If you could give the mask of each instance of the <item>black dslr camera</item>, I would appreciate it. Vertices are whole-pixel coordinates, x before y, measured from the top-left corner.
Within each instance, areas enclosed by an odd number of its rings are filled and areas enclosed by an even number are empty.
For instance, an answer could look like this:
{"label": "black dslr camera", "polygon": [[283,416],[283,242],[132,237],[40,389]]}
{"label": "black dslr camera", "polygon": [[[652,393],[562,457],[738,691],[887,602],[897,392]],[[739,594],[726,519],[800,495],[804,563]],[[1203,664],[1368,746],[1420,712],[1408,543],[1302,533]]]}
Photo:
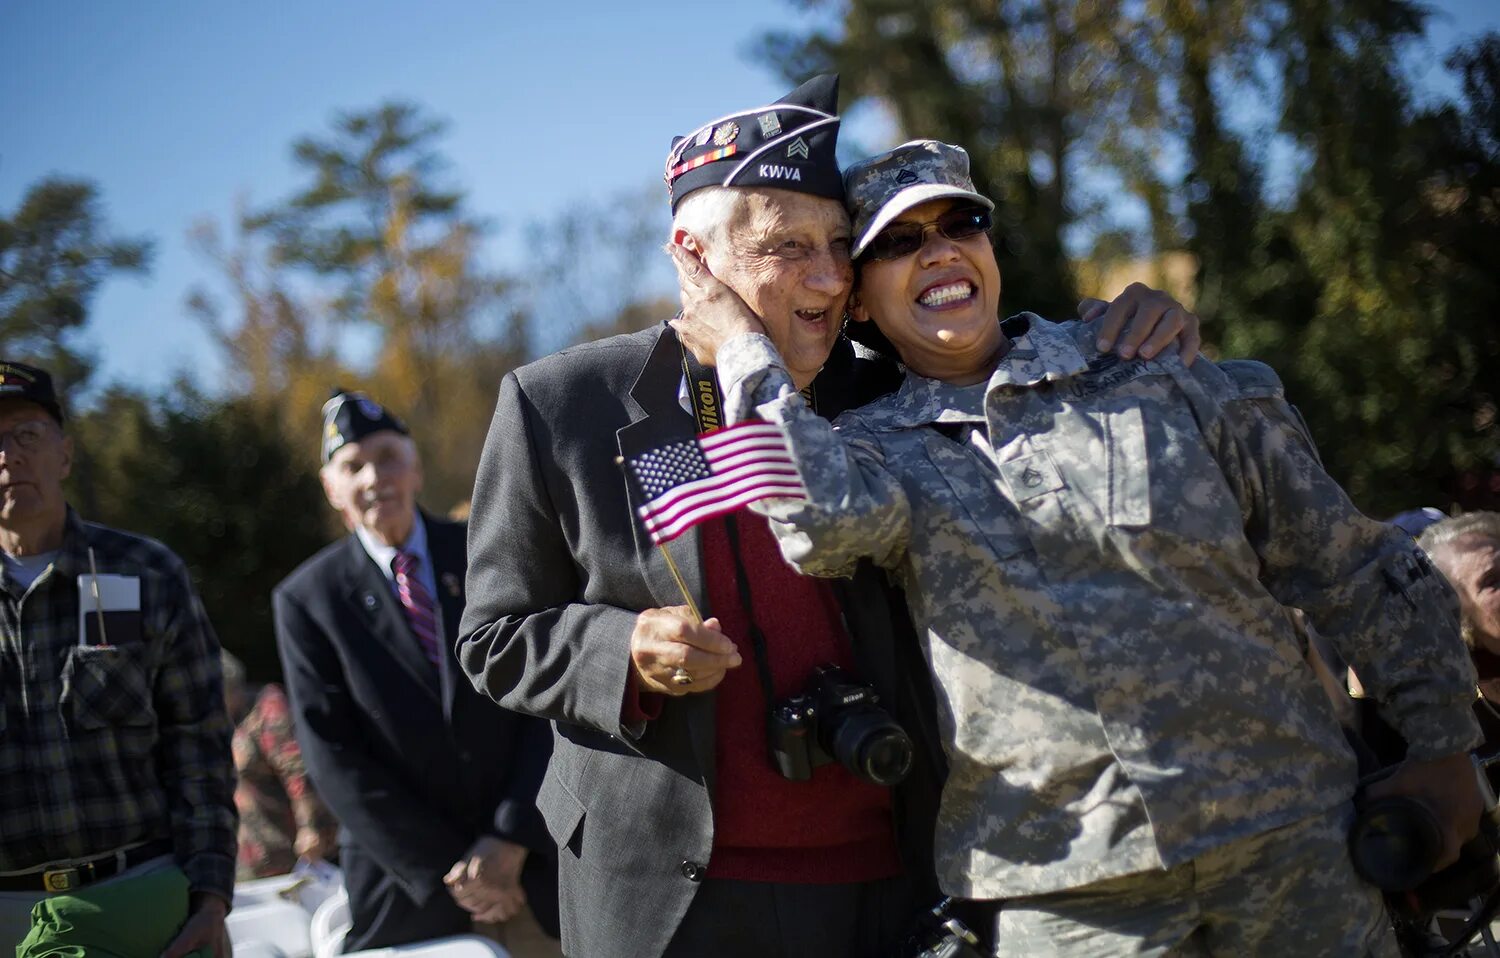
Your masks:
{"label": "black dslr camera", "polygon": [[[1438,872],[1434,869],[1443,847],[1443,829],[1434,811],[1418,798],[1396,795],[1367,800],[1362,793],[1356,796],[1357,815],[1348,837],[1351,862],[1360,877],[1383,891],[1403,955],[1415,958],[1436,958],[1475,953],[1465,947],[1477,935],[1484,935],[1485,954],[1500,955],[1488,928],[1500,906],[1500,814],[1482,767],[1490,762],[1473,759],[1485,799],[1486,811],[1481,817],[1479,834],[1461,847],[1458,861]],[[1365,786],[1393,771],[1386,769],[1360,783]]]}
{"label": "black dslr camera", "polygon": [[835,760],[861,779],[887,787],[901,781],[911,769],[914,745],[901,727],[878,704],[878,696],[871,687],[857,683],[839,667],[826,665],[815,668],[803,693],[774,703],[769,718],[769,738],[773,760],[781,775],[792,781],[809,780],[814,768]]}

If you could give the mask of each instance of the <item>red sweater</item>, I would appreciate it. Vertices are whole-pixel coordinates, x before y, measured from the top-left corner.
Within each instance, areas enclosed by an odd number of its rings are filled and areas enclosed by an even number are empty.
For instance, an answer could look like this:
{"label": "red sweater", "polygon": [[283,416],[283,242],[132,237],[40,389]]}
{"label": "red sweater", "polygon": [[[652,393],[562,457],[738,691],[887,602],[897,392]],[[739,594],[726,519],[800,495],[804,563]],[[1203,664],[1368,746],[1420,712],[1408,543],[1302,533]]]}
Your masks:
{"label": "red sweater", "polygon": [[[894,876],[900,872],[889,789],[859,780],[835,761],[817,768],[809,781],[795,782],[783,778],[771,762],[766,730],[767,698],[763,694],[724,519],[714,519],[700,527],[709,608],[738,647],[744,661],[717,688],[715,835],[708,876],[742,880],[811,883],[861,882]],[[736,514],[743,564],[749,575],[754,618],[766,639],[776,700],[803,691],[814,666],[831,663],[851,669],[853,662],[834,594],[826,582],[800,575],[783,561],[766,519],[743,509]]]}

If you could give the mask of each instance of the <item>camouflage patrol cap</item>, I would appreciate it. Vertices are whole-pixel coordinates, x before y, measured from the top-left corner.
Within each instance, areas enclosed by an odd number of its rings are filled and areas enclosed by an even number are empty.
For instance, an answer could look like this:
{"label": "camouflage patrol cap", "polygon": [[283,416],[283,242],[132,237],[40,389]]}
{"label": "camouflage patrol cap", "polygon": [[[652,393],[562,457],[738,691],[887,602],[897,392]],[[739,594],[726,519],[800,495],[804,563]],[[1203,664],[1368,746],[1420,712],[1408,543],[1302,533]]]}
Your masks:
{"label": "camouflage patrol cap", "polygon": [[861,255],[872,239],[901,214],[920,204],[935,200],[955,197],[968,199],[988,209],[995,208],[992,201],[976,191],[971,179],[968,154],[963,148],[929,139],[910,141],[884,153],[850,165],[844,173],[846,200],[853,225],[855,239],[852,254],[856,258]]}

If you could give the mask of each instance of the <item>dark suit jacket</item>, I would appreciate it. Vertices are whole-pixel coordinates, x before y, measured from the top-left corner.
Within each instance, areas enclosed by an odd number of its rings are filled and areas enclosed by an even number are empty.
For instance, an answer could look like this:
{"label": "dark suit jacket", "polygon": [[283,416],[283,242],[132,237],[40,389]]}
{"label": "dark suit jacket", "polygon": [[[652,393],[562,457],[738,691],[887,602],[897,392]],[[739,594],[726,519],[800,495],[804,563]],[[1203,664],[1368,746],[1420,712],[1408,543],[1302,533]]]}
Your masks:
{"label": "dark suit jacket", "polygon": [[[341,841],[373,859],[418,907],[446,893],[441,878],[480,835],[489,833],[529,847],[526,890],[543,925],[555,906],[554,849],[535,807],[535,796],[551,750],[547,724],[500,708],[473,689],[448,656],[434,669],[418,647],[388,581],[353,534],[323,549],[281,582],[273,596],[277,639],[300,744],[311,779],[342,825]],[[462,583],[466,565],[464,525],[424,516],[445,635],[451,649],[463,610]]]}
{"label": "dark suit jacket", "polygon": [[[630,664],[630,638],[639,610],[683,603],[661,555],[633,520],[632,498],[615,460],[621,439],[643,429],[674,439],[694,434],[694,422],[678,403],[682,356],[674,334],[666,326],[576,347],[516,370],[504,379],[477,478],[470,529],[469,601],[461,630],[459,661],[477,686],[506,706],[555,720],[555,751],[537,801],[559,848],[564,949],[585,958],[648,958],[662,954],[691,902],[712,848],[715,721],[714,693],[692,694],[666,702],[659,717],[637,730],[621,727],[621,710]],[[860,673],[874,685],[918,744],[919,766],[896,795],[903,855],[920,887],[930,884],[932,827],[939,785],[929,679],[901,600],[872,567],[836,585],[853,634]],[[698,537],[695,530],[671,543],[672,553],[707,616]],[[846,343],[818,381],[819,402],[849,395],[854,358]]]}

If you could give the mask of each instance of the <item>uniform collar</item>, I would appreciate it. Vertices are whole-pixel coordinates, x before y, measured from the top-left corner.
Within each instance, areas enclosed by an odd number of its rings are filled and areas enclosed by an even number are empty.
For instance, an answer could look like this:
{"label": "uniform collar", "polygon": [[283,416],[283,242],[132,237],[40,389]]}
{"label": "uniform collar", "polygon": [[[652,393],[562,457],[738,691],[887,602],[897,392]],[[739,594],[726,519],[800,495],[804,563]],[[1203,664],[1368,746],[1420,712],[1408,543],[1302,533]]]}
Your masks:
{"label": "uniform collar", "polygon": [[965,422],[985,422],[985,398],[994,390],[1006,388],[1031,388],[1043,382],[1054,382],[1074,376],[1088,369],[1088,358],[1075,337],[1089,335],[1087,326],[1063,327],[1029,313],[1024,313],[1005,321],[1009,325],[1025,319],[1027,330],[1014,340],[1011,348],[985,383],[957,386],[909,372],[895,394],[872,405],[871,409],[879,409],[881,421],[897,427],[912,428],[934,423]]}

